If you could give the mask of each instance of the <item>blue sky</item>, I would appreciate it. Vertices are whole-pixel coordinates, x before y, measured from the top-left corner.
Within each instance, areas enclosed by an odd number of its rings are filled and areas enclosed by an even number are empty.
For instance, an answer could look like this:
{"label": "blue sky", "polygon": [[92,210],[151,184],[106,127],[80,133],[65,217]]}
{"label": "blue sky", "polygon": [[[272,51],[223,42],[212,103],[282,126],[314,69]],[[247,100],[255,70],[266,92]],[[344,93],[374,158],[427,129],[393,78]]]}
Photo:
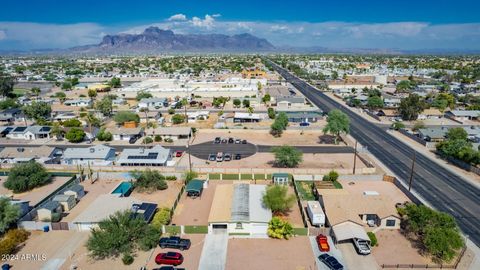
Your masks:
{"label": "blue sky", "polygon": [[343,48],[452,49],[480,49],[480,1],[470,0],[440,0],[434,1],[410,0],[394,1],[382,0],[362,1],[358,0],[328,1],[297,0],[293,1],[266,0],[260,1],[182,0],[138,0],[134,1],[116,0],[91,1],[25,0],[21,5],[14,1],[3,2],[0,17],[0,49],[7,50],[16,49],[63,48],[74,46],[98,43],[104,34],[127,33],[137,33],[149,25],[154,25],[172,30],[178,33],[212,33],[235,34],[247,32],[267,39],[277,46],[318,46]]}

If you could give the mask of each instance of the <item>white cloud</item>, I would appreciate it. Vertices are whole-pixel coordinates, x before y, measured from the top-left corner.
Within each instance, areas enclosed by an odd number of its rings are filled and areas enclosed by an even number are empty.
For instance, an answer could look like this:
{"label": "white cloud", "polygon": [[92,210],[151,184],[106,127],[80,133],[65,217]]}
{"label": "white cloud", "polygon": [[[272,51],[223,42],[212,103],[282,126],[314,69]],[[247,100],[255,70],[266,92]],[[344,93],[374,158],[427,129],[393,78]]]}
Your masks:
{"label": "white cloud", "polygon": [[[214,14],[213,16],[206,14],[208,15],[205,15],[204,19],[202,19],[198,17],[193,17],[191,21],[192,24],[197,27],[209,29],[212,29],[214,25],[215,21]],[[218,17],[218,14],[216,14],[217,16],[215,17]]]}
{"label": "white cloud", "polygon": [[186,21],[187,19],[186,15],[184,14],[177,14],[173,15],[166,20],[170,21]]}

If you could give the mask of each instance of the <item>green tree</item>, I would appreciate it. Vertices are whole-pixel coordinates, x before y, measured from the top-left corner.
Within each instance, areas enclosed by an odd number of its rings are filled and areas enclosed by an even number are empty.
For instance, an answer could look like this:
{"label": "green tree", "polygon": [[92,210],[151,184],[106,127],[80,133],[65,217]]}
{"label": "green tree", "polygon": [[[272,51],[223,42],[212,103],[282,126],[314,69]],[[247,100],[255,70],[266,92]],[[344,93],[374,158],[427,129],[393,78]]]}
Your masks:
{"label": "green tree", "polygon": [[268,115],[270,119],[275,119],[276,114],[274,109],[272,108],[268,108],[267,111]]}
{"label": "green tree", "polygon": [[33,101],[30,105],[25,105],[22,109],[23,112],[28,118],[33,119],[38,122],[39,121],[44,121],[50,118],[52,109],[50,104],[43,102],[37,102]]}
{"label": "green tree", "polygon": [[293,205],[295,201],[295,195],[291,194],[288,194],[288,187],[281,185],[273,185],[268,187],[264,195],[263,196],[262,201],[266,207],[267,207],[275,214],[284,214],[288,212]]}
{"label": "green tree", "polygon": [[278,217],[273,217],[269,223],[268,226],[267,233],[269,237],[279,239],[287,239],[287,240],[292,236],[294,231],[292,226],[289,222]]}
{"label": "green tree", "polygon": [[281,136],[281,135],[288,125],[288,118],[285,112],[280,112],[276,117],[274,122],[272,123],[270,132],[273,136],[277,137]]}
{"label": "green tree", "polygon": [[116,77],[113,77],[109,82],[108,84],[113,88],[117,88],[121,87],[121,79]]}
{"label": "green tree", "polygon": [[421,129],[425,128],[425,125],[423,121],[416,121],[413,126],[412,129],[414,131],[419,131],[417,130]]}
{"label": "green tree", "polygon": [[56,92],[54,96],[54,97],[58,98],[61,103],[64,104],[62,103],[66,100],[66,96],[65,92]]}
{"label": "green tree", "polygon": [[424,102],[419,95],[415,94],[410,94],[408,97],[401,100],[398,111],[402,117],[402,119],[407,121],[416,120],[418,117],[419,113],[421,113],[424,109]]}
{"label": "green tree", "polygon": [[347,115],[339,110],[338,109],[334,109],[328,113],[327,123],[323,130],[324,133],[328,133],[332,134],[335,138],[335,144],[337,144],[340,137],[341,133],[347,134],[349,133],[350,121]]}
{"label": "green tree", "polygon": [[381,97],[374,95],[367,99],[367,107],[371,109],[376,109],[383,108],[384,104],[384,103]]}
{"label": "green tree", "polygon": [[468,134],[466,130],[464,128],[460,127],[455,127],[457,128],[451,128],[447,131],[446,135],[447,139],[452,140],[467,140],[468,138]]}
{"label": "green tree", "polygon": [[32,95],[37,96],[39,96],[41,92],[41,89],[38,87],[32,87],[30,91],[32,94]]}
{"label": "green tree", "polygon": [[97,96],[97,91],[94,89],[89,89],[88,91],[88,95],[91,100],[94,100]]}
{"label": "green tree", "polygon": [[69,142],[74,143],[78,143],[83,141],[86,134],[82,129],[74,127],[75,128],[71,128],[65,135],[65,137]]}
{"label": "green tree", "polygon": [[275,156],[275,164],[280,167],[284,167],[291,168],[298,166],[303,160],[303,153],[294,147],[286,145],[282,145],[284,146],[273,147],[272,150]]}
{"label": "green tree", "polygon": [[25,163],[16,164],[10,171],[7,179],[4,184],[4,187],[11,190],[15,193],[19,193],[31,190],[37,187],[42,186],[51,182],[51,175],[45,170],[44,166],[34,161],[30,161]]}
{"label": "green tree", "polygon": [[[143,218],[132,218],[132,212],[128,211],[124,211],[122,212],[117,212],[106,219],[99,222],[98,227],[91,230],[91,233],[86,245],[88,251],[90,256],[95,259],[101,259],[117,257],[121,254],[132,254],[139,248],[146,250],[155,247],[161,234],[159,230],[147,224]],[[155,238],[155,242],[151,240]]]}
{"label": "green tree", "polygon": [[250,107],[250,100],[246,99],[245,98],[242,102],[243,106],[247,108]]}
{"label": "green tree", "polygon": [[111,97],[107,95],[108,96],[104,96],[101,100],[96,102],[95,106],[97,110],[98,110],[105,116],[109,116],[112,114],[113,108],[113,104],[112,99]]}
{"label": "green tree", "polygon": [[72,90],[73,87],[71,82],[67,81],[66,81],[62,83],[61,88],[63,90],[67,90],[65,91]]}
{"label": "green tree", "polygon": [[263,104],[264,103],[266,103],[270,102],[271,98],[272,97],[268,94],[265,94],[262,99]]}
{"label": "green tree", "polygon": [[176,114],[172,116],[172,123],[175,124],[180,124],[185,122],[185,115],[183,114]]}
{"label": "green tree", "polygon": [[63,136],[64,132],[63,128],[62,128],[58,122],[54,122],[50,132],[51,135],[56,137],[57,141],[58,140]]}
{"label": "green tree", "polygon": [[71,118],[73,119],[66,120],[62,123],[64,127],[81,127],[82,125],[81,121],[75,118]]}
{"label": "green tree", "polygon": [[2,97],[7,97],[12,95],[13,91],[13,88],[16,82],[16,81],[14,77],[7,74],[1,73],[0,74],[0,95],[4,96]]}
{"label": "green tree", "polygon": [[136,96],[136,100],[139,101],[143,99],[150,98],[154,97],[153,96],[151,93],[143,90],[141,91],[139,91]]}
{"label": "green tree", "polygon": [[98,132],[97,137],[97,139],[100,141],[111,141],[113,138],[113,136],[111,132],[105,130],[107,129],[103,128]]}
{"label": "green tree", "polygon": [[11,204],[9,199],[5,197],[0,197],[0,234],[1,234],[5,233],[7,229],[9,229],[20,216],[20,210],[18,206],[16,205]]}
{"label": "green tree", "polygon": [[[101,126],[101,122],[98,118],[97,119],[93,113],[87,113],[83,118],[86,122],[89,128],[90,135],[91,134],[93,134],[93,127],[99,127]],[[110,132],[110,136],[111,138],[111,134]]]}
{"label": "green tree", "polygon": [[0,102],[0,109],[3,110],[12,108],[16,108],[20,107],[20,104],[17,103],[15,99],[9,98],[6,99]]}
{"label": "green tree", "polygon": [[233,100],[233,104],[235,107],[239,107],[241,104],[241,100],[239,99],[235,99]]}
{"label": "green tree", "polygon": [[405,128],[405,124],[401,122],[396,122],[392,124],[391,127],[393,129],[397,130]]}
{"label": "green tree", "polygon": [[158,190],[164,190],[168,188],[166,181],[164,176],[157,171],[148,169],[144,171],[134,171],[130,173],[136,180],[134,183],[134,187],[140,192],[152,192]]}
{"label": "green tree", "polygon": [[325,181],[329,181],[334,182],[338,180],[339,174],[334,170],[333,170],[328,173],[329,174],[324,175],[322,180]]}
{"label": "green tree", "polygon": [[119,111],[121,112],[117,112],[114,117],[114,121],[119,124],[124,124],[122,123],[133,121],[137,123],[141,122],[140,121],[140,117],[136,113],[128,111]]}
{"label": "green tree", "polygon": [[414,88],[414,84],[409,80],[404,80],[397,83],[396,87],[396,91],[400,93],[404,93],[408,92]]}

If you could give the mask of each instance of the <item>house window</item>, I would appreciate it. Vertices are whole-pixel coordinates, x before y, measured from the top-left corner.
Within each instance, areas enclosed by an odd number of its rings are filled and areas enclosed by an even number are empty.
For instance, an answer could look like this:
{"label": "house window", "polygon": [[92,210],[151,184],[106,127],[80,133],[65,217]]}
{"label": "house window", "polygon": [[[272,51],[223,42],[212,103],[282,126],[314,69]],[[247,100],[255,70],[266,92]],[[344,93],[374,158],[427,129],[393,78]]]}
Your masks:
{"label": "house window", "polygon": [[236,229],[243,229],[243,227],[242,223],[238,222],[240,223],[236,223]]}
{"label": "house window", "polygon": [[394,227],[396,222],[396,220],[392,219],[390,219],[386,221],[386,226],[389,227]]}

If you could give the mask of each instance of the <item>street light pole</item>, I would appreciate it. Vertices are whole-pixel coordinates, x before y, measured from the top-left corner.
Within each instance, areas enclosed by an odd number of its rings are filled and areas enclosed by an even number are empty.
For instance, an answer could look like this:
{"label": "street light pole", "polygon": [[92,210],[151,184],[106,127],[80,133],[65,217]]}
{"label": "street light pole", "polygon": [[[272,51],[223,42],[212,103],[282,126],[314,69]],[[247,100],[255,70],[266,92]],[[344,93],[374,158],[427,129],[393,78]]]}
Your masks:
{"label": "street light pole", "polygon": [[413,157],[411,171],[410,175],[409,184],[408,190],[410,191],[411,189],[413,178],[414,169],[416,158],[416,151],[413,152]]}
{"label": "street light pole", "polygon": [[357,152],[357,147],[358,141],[355,141],[354,156],[353,170],[353,174],[355,174],[356,170],[356,166]]}

